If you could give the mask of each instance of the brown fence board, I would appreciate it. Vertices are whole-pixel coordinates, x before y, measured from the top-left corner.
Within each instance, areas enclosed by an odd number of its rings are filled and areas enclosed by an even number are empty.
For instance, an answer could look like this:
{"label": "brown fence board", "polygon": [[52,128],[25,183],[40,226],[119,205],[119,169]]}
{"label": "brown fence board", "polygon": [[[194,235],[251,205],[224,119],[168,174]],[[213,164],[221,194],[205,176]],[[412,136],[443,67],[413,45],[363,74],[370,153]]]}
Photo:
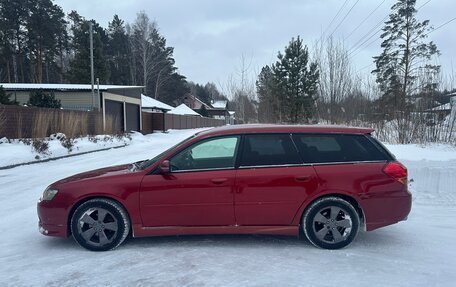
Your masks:
{"label": "brown fence board", "polygon": [[90,134],[95,134],[102,133],[103,126],[102,121],[102,113],[95,111],[91,112],[67,110],[17,106],[9,105],[0,105],[0,137],[15,138],[32,138],[45,137],[57,132],[61,132],[71,137]]}

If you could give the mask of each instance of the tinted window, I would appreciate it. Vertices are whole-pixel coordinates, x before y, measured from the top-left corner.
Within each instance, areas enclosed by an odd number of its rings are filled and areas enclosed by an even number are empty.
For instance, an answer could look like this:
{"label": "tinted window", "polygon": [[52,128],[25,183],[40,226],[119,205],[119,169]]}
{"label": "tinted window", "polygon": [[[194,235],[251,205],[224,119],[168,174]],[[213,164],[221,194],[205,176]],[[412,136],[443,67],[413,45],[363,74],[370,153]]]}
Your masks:
{"label": "tinted window", "polygon": [[235,136],[233,137],[227,137],[212,139],[197,143],[173,156],[170,160],[171,168],[172,171],[187,170],[225,168],[234,168],[235,157],[237,144],[239,140],[239,137]]}
{"label": "tinted window", "polygon": [[382,151],[377,148],[366,136],[362,135],[312,135],[298,134],[293,136],[293,139],[305,163],[318,163],[341,162],[366,161],[388,160],[388,156]]}
{"label": "tinted window", "polygon": [[270,135],[246,135],[243,146],[243,150],[241,158],[241,166],[256,166],[275,165],[298,164],[302,163],[291,139],[289,135],[285,134],[272,134]]}

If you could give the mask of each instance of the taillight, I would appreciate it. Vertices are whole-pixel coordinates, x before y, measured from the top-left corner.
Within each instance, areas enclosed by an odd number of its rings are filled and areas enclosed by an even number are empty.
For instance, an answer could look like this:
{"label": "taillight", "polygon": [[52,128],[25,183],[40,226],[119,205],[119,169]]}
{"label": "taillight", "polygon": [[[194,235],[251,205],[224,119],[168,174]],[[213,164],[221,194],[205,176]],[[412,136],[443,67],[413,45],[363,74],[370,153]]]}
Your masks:
{"label": "taillight", "polygon": [[403,184],[407,184],[407,170],[405,166],[398,162],[390,162],[384,166],[383,171],[386,174],[395,179]]}

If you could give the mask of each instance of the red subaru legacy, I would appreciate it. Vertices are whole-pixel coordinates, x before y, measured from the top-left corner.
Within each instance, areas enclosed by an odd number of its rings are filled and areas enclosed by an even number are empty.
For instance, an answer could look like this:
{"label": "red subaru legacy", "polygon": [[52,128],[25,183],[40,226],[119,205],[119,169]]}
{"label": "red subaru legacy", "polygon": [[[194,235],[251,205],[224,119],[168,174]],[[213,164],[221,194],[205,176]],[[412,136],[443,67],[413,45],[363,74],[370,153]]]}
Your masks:
{"label": "red subaru legacy", "polygon": [[110,250],[120,245],[130,233],[132,237],[199,234],[275,234],[297,236],[302,234],[314,245],[322,248],[335,249],[344,247],[354,240],[360,228],[369,231],[407,219],[411,207],[411,195],[407,189],[407,170],[384,146],[371,136],[373,129],[320,126],[241,125],[217,128],[198,133],[152,159],[127,165],[110,167],[75,175],[51,184],[44,192],[38,204],[39,228],[43,235],[65,237],[72,236],[82,247],[96,251]]}

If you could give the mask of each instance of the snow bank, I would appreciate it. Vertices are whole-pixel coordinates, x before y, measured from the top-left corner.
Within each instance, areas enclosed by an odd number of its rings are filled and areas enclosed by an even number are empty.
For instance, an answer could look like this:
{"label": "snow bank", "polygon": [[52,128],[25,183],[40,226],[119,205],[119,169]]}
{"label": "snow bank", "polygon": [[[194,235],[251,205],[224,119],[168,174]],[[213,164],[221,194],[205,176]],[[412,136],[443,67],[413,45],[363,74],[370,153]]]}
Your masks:
{"label": "snow bank", "polygon": [[434,144],[424,145],[410,144],[406,145],[392,144],[384,144],[398,159],[403,160],[419,161],[423,160],[430,161],[445,161],[456,160],[456,147],[454,146],[443,144]]}
{"label": "snow bank", "polygon": [[68,146],[65,148],[65,135],[61,134],[57,134],[43,140],[43,143],[48,145],[48,148],[42,152],[37,152],[33,145],[33,140],[29,139],[21,140],[10,140],[12,141],[3,140],[0,144],[0,167],[30,162],[69,155],[71,155],[108,148],[123,146],[129,144],[131,139],[127,137],[119,137],[107,135],[88,136],[86,137],[77,138],[73,141],[70,140]]}

